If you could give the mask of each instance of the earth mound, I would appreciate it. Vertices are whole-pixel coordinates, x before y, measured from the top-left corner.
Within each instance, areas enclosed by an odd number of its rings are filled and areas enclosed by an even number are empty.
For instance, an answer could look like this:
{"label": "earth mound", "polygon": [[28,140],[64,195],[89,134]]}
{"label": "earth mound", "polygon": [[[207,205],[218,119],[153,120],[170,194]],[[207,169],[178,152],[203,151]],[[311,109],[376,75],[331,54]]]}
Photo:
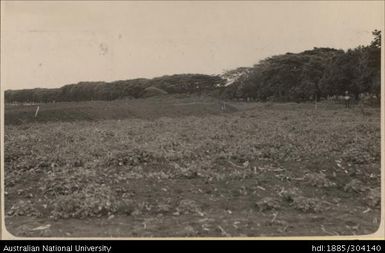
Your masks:
{"label": "earth mound", "polygon": [[151,97],[164,95],[168,94],[167,92],[159,88],[152,86],[149,87],[145,89],[144,89],[142,97],[146,98]]}

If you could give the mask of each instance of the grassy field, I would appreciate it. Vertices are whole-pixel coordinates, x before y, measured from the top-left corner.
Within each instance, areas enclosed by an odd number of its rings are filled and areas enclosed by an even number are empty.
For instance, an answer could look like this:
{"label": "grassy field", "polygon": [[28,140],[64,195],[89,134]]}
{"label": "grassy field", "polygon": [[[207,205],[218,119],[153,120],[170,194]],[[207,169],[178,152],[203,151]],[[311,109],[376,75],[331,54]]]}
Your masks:
{"label": "grassy field", "polygon": [[41,105],[38,117],[34,118],[36,106],[7,105],[5,115],[5,197],[6,227],[12,234],[20,236],[90,236],[138,237],[191,236],[197,237],[216,236],[358,235],[372,233],[377,231],[380,221],[380,108],[345,108],[341,105],[321,103],[315,111],[314,104],[229,103],[223,112],[220,103],[214,99],[182,98],[160,99],[104,102],[63,103]]}
{"label": "grassy field", "polygon": [[[56,103],[23,105],[19,104],[14,105],[10,104],[6,105],[5,116],[5,124],[20,125],[31,123],[41,123],[63,121],[69,122],[80,121],[95,121],[134,118],[138,118],[150,120],[162,117],[171,117],[192,116],[190,115],[200,116],[208,114],[216,114],[221,113],[221,102],[214,98],[188,97],[182,95],[176,96],[169,95],[164,97],[156,97],[144,99],[121,100],[107,101],[64,102]],[[236,109],[229,105],[225,112],[230,112]],[[35,117],[36,110],[39,105],[38,117]]]}

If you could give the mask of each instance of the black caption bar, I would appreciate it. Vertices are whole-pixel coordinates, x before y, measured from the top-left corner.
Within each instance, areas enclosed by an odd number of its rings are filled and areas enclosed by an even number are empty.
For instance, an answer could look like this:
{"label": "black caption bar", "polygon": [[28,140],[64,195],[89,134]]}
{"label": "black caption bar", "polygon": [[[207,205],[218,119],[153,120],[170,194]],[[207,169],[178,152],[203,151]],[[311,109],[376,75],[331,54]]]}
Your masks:
{"label": "black caption bar", "polygon": [[0,241],[1,252],[61,252],[65,253],[92,252],[102,252],[109,253],[132,251],[137,249],[143,252],[150,250],[155,250],[158,252],[161,250],[174,250],[179,251],[190,250],[194,251],[213,250],[218,251],[222,250],[237,252],[241,251],[240,247],[244,246],[251,247],[251,250],[260,250],[263,252],[308,252],[313,253],[323,252],[327,253],[340,252],[347,252],[351,253],[368,252],[374,253],[381,252],[385,252],[385,246],[384,241],[370,241],[366,240],[348,241],[341,240],[331,241],[317,241],[305,240],[301,241],[285,240],[252,241],[248,240],[132,240],[128,241],[124,240],[92,240],[88,241],[80,240],[52,240],[40,241],[33,240],[29,241]]}

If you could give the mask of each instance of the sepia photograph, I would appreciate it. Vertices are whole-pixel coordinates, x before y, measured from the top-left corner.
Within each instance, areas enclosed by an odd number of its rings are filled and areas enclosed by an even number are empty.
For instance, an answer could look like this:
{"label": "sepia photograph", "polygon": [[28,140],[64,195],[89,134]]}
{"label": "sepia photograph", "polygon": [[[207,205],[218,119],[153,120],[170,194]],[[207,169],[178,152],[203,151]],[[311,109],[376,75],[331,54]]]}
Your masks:
{"label": "sepia photograph", "polygon": [[384,238],[383,169],[381,175],[381,117],[383,86],[383,60],[384,1],[23,1],[1,1],[1,103],[2,109],[1,218],[3,239],[24,238],[267,238],[368,236]]}

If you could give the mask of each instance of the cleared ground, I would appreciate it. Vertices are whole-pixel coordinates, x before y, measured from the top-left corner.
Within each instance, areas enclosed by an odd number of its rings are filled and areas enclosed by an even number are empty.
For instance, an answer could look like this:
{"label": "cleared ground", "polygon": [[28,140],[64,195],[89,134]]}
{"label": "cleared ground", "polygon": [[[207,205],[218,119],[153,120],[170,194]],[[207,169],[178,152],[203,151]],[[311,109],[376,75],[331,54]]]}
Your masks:
{"label": "cleared ground", "polygon": [[5,148],[5,197],[6,227],[13,234],[19,236],[94,236],[137,237],[192,236],[196,237],[217,236],[356,235],[374,233],[380,224],[380,110],[375,108],[358,108],[346,109],[341,105],[320,103],[315,111],[314,104],[228,103],[223,112],[221,103],[215,99],[181,98],[158,99],[104,102],[64,103],[41,105],[38,117],[34,118],[35,106],[6,105]]}

